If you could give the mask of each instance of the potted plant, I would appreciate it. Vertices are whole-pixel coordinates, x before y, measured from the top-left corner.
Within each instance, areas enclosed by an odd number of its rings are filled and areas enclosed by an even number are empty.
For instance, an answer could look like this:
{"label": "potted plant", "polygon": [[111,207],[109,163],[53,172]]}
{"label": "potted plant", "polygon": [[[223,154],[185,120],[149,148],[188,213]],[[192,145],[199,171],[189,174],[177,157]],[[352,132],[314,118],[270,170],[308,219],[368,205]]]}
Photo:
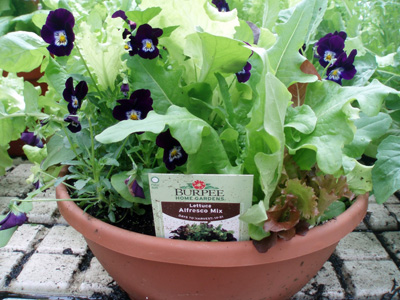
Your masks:
{"label": "potted plant", "polygon": [[[42,97],[32,89],[23,96],[31,111],[6,117],[26,116],[33,134],[48,141],[43,148],[27,147],[30,159],[35,162],[32,180],[39,188],[23,201],[10,203],[10,211],[1,222],[0,232],[3,243],[24,220],[36,194],[53,185],[57,185],[57,195],[59,202],[59,209],[68,222],[86,237],[89,246],[109,273],[134,299],[176,299],[178,293],[187,298],[288,298],[303,286],[319,269],[333,251],[339,239],[356,227],[366,212],[367,194],[373,190],[379,202],[385,201],[397,188],[397,160],[386,152],[398,153],[398,136],[391,125],[398,115],[388,110],[384,100],[398,101],[398,91],[356,71],[357,50],[345,48],[348,38],[343,30],[324,32],[319,26],[327,9],[327,1],[304,0],[293,6],[271,1],[256,4],[251,1],[175,1],[163,3],[156,1],[138,1],[132,6],[125,2],[83,3],[72,1],[36,17],[36,24],[41,30],[41,37],[19,32],[20,40],[4,38],[0,45],[6,40],[16,49],[25,49],[12,58],[17,68],[27,59],[43,56],[42,65],[50,90]],[[217,243],[182,241],[154,237],[146,234],[146,224],[153,225],[148,173],[191,174],[250,174],[254,175],[252,205],[240,218],[248,224],[251,241]],[[380,139],[375,166],[366,166],[359,160],[371,143]],[[112,224],[126,226],[125,221],[141,227],[138,233],[116,228]],[[322,254],[317,260],[312,254],[316,248]],[[382,139],[390,127],[394,134]],[[320,225],[332,217],[337,220]],[[201,279],[201,284],[189,281]]]}

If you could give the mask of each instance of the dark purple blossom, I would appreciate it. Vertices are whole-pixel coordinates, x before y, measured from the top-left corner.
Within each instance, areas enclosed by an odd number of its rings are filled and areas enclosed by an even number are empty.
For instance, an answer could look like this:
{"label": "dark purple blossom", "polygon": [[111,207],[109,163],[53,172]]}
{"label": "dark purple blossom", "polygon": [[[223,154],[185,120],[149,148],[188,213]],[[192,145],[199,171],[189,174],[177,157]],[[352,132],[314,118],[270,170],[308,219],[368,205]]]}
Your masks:
{"label": "dark purple blossom", "polygon": [[156,144],[160,147],[164,149],[163,160],[168,170],[174,170],[176,166],[180,166],[184,164],[187,160],[188,156],[182,147],[180,143],[176,139],[172,137],[169,130],[161,133],[157,136],[156,140]]}
{"label": "dark purple blossom", "polygon": [[145,195],[143,190],[141,186],[138,184],[136,180],[133,180],[129,185],[130,179],[131,181],[131,176],[130,176],[125,180],[125,184],[128,185],[130,194],[135,197],[139,197],[145,199]]}
{"label": "dark purple blossom", "polygon": [[42,140],[35,135],[34,133],[30,132],[23,132],[21,135],[21,140],[25,142],[27,144],[32,146],[36,146],[40,148],[44,148],[42,147],[44,146]]}
{"label": "dark purple blossom", "polygon": [[128,83],[124,83],[121,85],[121,89],[120,89],[121,91],[125,96],[126,97],[129,91],[129,85]]}
{"label": "dark purple blossom", "polygon": [[154,110],[152,106],[153,102],[150,91],[146,89],[141,89],[134,91],[131,95],[129,99],[122,99],[117,101],[120,105],[116,106],[113,110],[113,115],[115,119],[120,120],[141,120],[145,118],[150,110]]}
{"label": "dark purple blossom", "polygon": [[73,82],[73,78],[69,77],[66,82],[65,84],[65,88],[63,92],[63,96],[64,98],[68,103],[68,110],[70,114],[76,114],[78,109],[81,107],[82,101],[87,94],[88,90],[88,87],[86,82],[84,81],[80,81],[74,89]]}
{"label": "dark purple blossom", "polygon": [[137,197],[145,199],[145,195],[143,190],[141,186],[140,187],[136,180],[135,180],[131,183],[130,188],[130,192],[136,197]]}
{"label": "dark purple blossom", "polygon": [[217,7],[218,11],[222,12],[226,12],[230,10],[229,7],[228,3],[224,0],[212,0],[212,4],[213,4]]}
{"label": "dark purple blossom", "polygon": [[156,58],[159,54],[159,49],[157,48],[158,42],[158,38],[163,34],[163,30],[159,28],[152,28],[149,24],[140,25],[136,33],[136,36],[130,36],[130,43],[131,49],[128,53],[132,56],[136,54],[143,58],[152,59]]}
{"label": "dark purple blossom", "polygon": [[11,211],[7,215],[4,219],[0,221],[0,226],[1,224],[0,230],[5,230],[13,227],[22,225],[23,224],[27,221],[27,217],[25,213],[21,213],[21,212],[15,214],[15,213]]}
{"label": "dark purple blossom", "polygon": [[347,35],[344,31],[339,32],[335,31],[334,33],[329,33],[320,39],[315,45],[317,48],[317,56],[321,65],[325,68],[330,63],[335,59],[336,59],[344,52],[345,42]]}
{"label": "dark purple blossom", "polygon": [[327,68],[327,77],[326,79],[337,82],[337,83],[342,84],[342,79],[348,80],[352,79],[355,75],[357,71],[354,65],[353,66],[354,60],[354,59],[357,53],[357,49],[353,49],[355,50],[352,50],[349,56],[347,57],[346,53],[344,52],[337,58],[334,64]]}
{"label": "dark purple blossom", "polygon": [[49,52],[57,56],[68,56],[71,52],[73,48],[73,44],[75,37],[73,30],[75,20],[71,12],[62,8],[60,8],[50,12],[45,23],[41,30],[41,35],[44,41],[50,44],[47,48]]}
{"label": "dark purple blossom", "polygon": [[252,65],[248,62],[247,62],[243,69],[237,73],[236,74],[236,75],[238,82],[244,83],[248,81],[251,75],[250,71],[252,67]]}
{"label": "dark purple blossom", "polygon": [[76,133],[80,131],[81,131],[82,128],[77,116],[70,116],[72,115],[68,116],[64,119],[64,121],[70,124],[67,127],[71,132]]}

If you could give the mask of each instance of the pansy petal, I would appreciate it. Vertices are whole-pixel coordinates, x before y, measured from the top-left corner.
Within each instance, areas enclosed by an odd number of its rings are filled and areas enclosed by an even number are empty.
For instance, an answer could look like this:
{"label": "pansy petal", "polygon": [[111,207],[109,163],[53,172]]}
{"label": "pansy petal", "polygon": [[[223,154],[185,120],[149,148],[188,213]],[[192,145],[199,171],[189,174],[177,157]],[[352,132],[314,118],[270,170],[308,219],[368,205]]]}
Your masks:
{"label": "pansy petal", "polygon": [[65,84],[65,88],[63,92],[63,97],[66,101],[71,102],[73,94],[74,94],[73,82],[73,78],[71,77],[69,77],[66,82]]}
{"label": "pansy petal", "polygon": [[126,106],[119,105],[114,108],[112,113],[114,118],[120,121],[125,120],[127,120],[127,118],[126,114],[128,110]]}
{"label": "pansy petal", "polygon": [[117,11],[112,14],[112,18],[117,18],[119,17],[123,19],[124,20],[128,19],[127,18],[127,17],[124,11],[123,10],[119,10]]}
{"label": "pansy petal", "polygon": [[131,184],[130,189],[133,196],[138,197],[145,199],[145,195],[142,186],[141,188],[135,179]]}
{"label": "pansy petal", "polygon": [[5,219],[4,218],[1,222],[0,220],[0,226],[1,224],[0,230],[5,230],[13,227],[22,225],[23,224],[27,221],[27,217],[25,213],[20,213],[14,214],[13,212],[9,212]]}
{"label": "pansy petal", "polygon": [[27,144],[32,146],[36,146],[40,148],[44,148],[42,147],[44,146],[42,140],[35,135],[34,133],[30,132],[23,132],[21,135],[21,140],[25,142]]}
{"label": "pansy petal", "polygon": [[41,36],[45,42],[50,44],[54,43],[54,31],[46,25],[44,25],[41,30]]}
{"label": "pansy petal", "polygon": [[75,89],[75,94],[76,98],[80,101],[84,98],[85,98],[88,92],[88,87],[86,82],[84,81],[80,81],[77,85]]}

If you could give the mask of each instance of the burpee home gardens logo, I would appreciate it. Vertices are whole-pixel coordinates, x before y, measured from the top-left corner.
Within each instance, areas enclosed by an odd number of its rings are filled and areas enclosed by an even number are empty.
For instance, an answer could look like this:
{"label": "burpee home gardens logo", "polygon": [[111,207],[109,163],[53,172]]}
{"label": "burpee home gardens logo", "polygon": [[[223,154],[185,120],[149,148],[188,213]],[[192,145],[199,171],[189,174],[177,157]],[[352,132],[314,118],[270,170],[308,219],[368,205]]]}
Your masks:
{"label": "burpee home gardens logo", "polygon": [[157,236],[176,239],[201,240],[218,240],[231,241],[248,239],[247,225],[240,221],[239,216],[251,206],[253,176],[249,175],[226,175],[194,174],[190,175],[178,174],[149,174],[150,190]]}
{"label": "burpee home gardens logo", "polygon": [[196,200],[196,201],[200,200],[213,201],[224,201],[224,190],[213,186],[209,183],[207,183],[201,180],[195,180],[193,182],[179,188],[175,188],[175,200],[186,200],[191,201]]}

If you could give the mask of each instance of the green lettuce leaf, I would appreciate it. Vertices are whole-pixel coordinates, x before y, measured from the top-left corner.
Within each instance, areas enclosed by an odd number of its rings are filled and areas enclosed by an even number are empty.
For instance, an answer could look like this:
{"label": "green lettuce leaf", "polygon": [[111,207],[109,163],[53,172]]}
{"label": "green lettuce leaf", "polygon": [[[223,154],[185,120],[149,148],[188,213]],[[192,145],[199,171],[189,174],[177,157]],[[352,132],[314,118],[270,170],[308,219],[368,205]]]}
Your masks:
{"label": "green lettuce leaf", "polygon": [[269,59],[271,63],[271,67],[275,72],[275,74],[287,87],[296,82],[311,82],[317,80],[316,76],[303,73],[299,68],[305,59],[298,51],[303,45],[305,41],[303,37],[310,34],[310,30],[315,30],[316,25],[318,25],[321,19],[318,15],[323,14],[323,6],[320,1],[312,0],[306,0],[298,4],[287,22],[276,26],[276,32],[278,35],[277,42],[268,51]]}
{"label": "green lettuce leaf", "polygon": [[[256,190],[260,183],[264,195],[265,207],[269,207],[269,200],[277,184],[282,170],[285,139],[283,127],[287,108],[290,102],[291,96],[284,84],[271,73],[268,70],[269,61],[265,51],[260,49],[256,51],[258,59],[253,59],[252,79],[250,81],[253,90],[254,98],[254,102],[252,110],[249,115],[250,121],[246,127],[247,139],[245,163],[245,171],[251,174],[255,174]],[[255,190],[256,197],[260,197],[259,191]]]}
{"label": "green lettuce leaf", "polygon": [[[373,116],[379,113],[383,100],[389,93],[398,93],[395,90],[385,86],[375,80],[367,86],[363,87],[343,87],[331,81],[322,81],[309,84],[306,96],[305,103],[313,109],[317,119],[315,130],[310,135],[298,134],[298,140],[288,140],[287,144],[291,154],[301,149],[309,149],[316,152],[316,160],[321,170],[327,174],[337,174],[342,167],[343,155],[343,147],[353,141],[356,128],[353,121],[349,121],[349,116],[353,118],[357,116],[357,109],[350,105],[356,99],[360,107],[360,110],[369,116]],[[304,155],[313,155],[309,152],[300,152]]]}
{"label": "green lettuce leaf", "polygon": [[377,160],[372,172],[373,192],[378,203],[383,203],[395,192],[400,189],[400,136],[389,136],[381,142],[378,147]]}
{"label": "green lettuce leaf", "polygon": [[29,32],[15,31],[17,32],[12,32],[0,37],[0,69],[3,69],[9,72],[30,72],[41,64],[44,56],[49,55],[47,50],[45,47],[49,45],[44,42],[42,38],[35,33]]}
{"label": "green lettuce leaf", "polygon": [[79,32],[76,36],[77,43],[79,43],[79,49],[89,68],[97,79],[97,87],[102,91],[110,90],[113,91],[116,87],[115,81],[117,77],[121,72],[124,63],[121,59],[121,56],[125,53],[124,44],[125,46],[120,30],[123,26],[123,21],[119,18],[114,18],[108,17],[103,24],[107,24],[107,25],[103,34],[93,32],[91,28],[85,21],[80,24]]}
{"label": "green lettuce leaf", "polygon": [[153,103],[153,109],[159,113],[165,113],[171,104],[177,104],[177,105],[185,103],[188,99],[179,87],[182,75],[182,70],[166,70],[158,64],[156,60],[145,60],[137,55],[136,56],[128,58],[127,65],[130,69],[134,70],[131,74],[131,79],[135,84],[135,86],[145,89],[149,89],[151,92],[151,96],[155,101]]}
{"label": "green lettuce leaf", "polygon": [[348,156],[355,158],[359,158],[363,154],[365,150],[371,142],[371,141],[376,140],[385,134],[386,134],[392,122],[392,120],[389,115],[383,113],[379,113],[378,115],[371,117],[361,114],[359,119],[356,119],[354,123],[357,128],[353,141],[349,144],[345,146],[344,151]]}
{"label": "green lettuce leaf", "polygon": [[215,82],[214,72],[224,73],[233,74],[242,70],[248,59],[251,54],[251,50],[244,47],[245,43],[233,39],[214,35],[204,32],[198,32],[187,37],[186,47],[184,51],[185,54],[193,59],[199,73],[197,80],[203,82]]}

